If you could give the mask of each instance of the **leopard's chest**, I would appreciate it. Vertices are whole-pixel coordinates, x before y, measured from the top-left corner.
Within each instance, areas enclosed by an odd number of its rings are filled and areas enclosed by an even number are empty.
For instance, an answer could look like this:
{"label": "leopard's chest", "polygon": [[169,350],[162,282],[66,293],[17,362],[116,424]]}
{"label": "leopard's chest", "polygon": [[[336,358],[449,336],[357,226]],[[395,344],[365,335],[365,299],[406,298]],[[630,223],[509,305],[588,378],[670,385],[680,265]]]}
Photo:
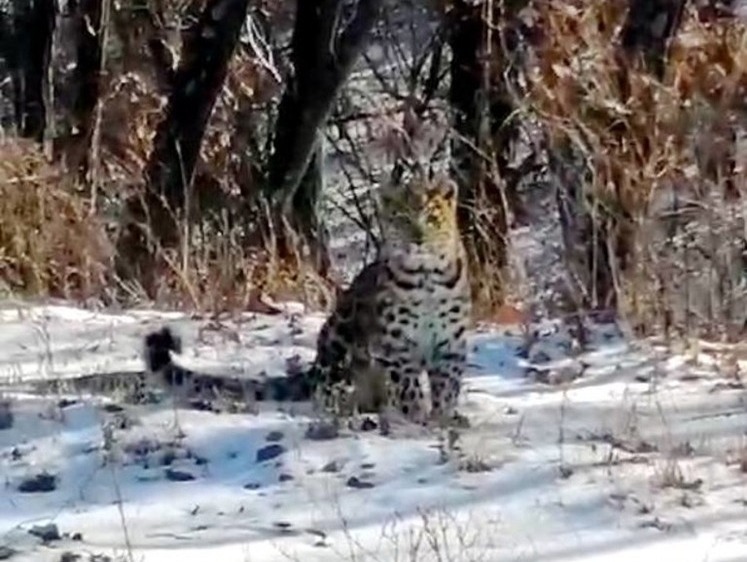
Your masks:
{"label": "leopard's chest", "polygon": [[385,298],[389,309],[384,328],[385,334],[398,336],[406,348],[427,360],[433,356],[441,343],[452,336],[451,332],[455,330],[452,320],[454,303],[459,297],[462,290],[462,283],[451,283],[449,272],[454,268],[444,259],[438,260],[428,256],[414,255],[395,263],[392,268],[392,278],[388,282],[391,288]]}
{"label": "leopard's chest", "polygon": [[409,332],[409,339],[424,356],[432,356],[440,341],[449,336],[449,327],[445,320],[445,315],[450,305],[449,295],[442,291],[440,287],[435,287],[435,291],[422,293],[420,298],[412,299],[409,305],[413,313],[413,319],[411,328]]}

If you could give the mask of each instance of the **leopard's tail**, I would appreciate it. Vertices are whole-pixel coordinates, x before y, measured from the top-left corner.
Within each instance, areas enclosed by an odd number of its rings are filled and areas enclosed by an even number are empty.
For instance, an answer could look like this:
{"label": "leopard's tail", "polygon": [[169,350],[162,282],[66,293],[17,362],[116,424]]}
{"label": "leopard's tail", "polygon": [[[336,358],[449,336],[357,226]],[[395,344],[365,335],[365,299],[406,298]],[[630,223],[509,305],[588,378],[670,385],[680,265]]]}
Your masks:
{"label": "leopard's tail", "polygon": [[286,402],[306,401],[312,399],[314,387],[313,378],[309,376],[309,371],[301,371],[281,376],[265,376],[254,378],[248,378],[228,375],[200,373],[179,365],[173,358],[181,353],[181,340],[167,326],[145,336],[144,353],[147,372],[152,376],[158,377],[166,387],[179,387],[197,380],[200,386],[213,388],[217,392],[242,393],[248,401],[261,402],[265,401]]}
{"label": "leopard's tail", "polygon": [[241,397],[248,402],[294,402],[312,400],[314,389],[313,377],[308,376],[310,371],[301,371],[283,376],[267,376],[248,378],[231,375],[200,373],[180,365],[174,359],[180,356],[182,349],[181,339],[167,326],[146,335],[143,341],[143,350],[144,369],[107,373],[96,373],[70,377],[49,377],[34,379],[25,379],[17,384],[3,385],[1,391],[24,392],[46,396],[53,395],[103,395],[126,403],[137,404],[160,402],[164,394],[183,392],[188,385],[198,384],[203,388],[215,393]]}

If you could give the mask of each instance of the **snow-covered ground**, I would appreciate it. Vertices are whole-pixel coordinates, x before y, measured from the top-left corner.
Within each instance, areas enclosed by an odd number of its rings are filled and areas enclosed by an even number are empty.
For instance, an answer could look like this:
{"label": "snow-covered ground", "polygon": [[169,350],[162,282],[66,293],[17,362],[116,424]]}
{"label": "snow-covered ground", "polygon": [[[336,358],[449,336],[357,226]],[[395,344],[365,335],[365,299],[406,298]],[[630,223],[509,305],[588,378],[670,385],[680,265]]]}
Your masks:
{"label": "snow-covered ground", "polygon": [[[734,371],[704,352],[695,359],[668,355],[649,346],[626,344],[614,325],[595,325],[590,348],[576,353],[562,324],[546,322],[527,339],[517,327],[484,328],[473,332],[472,366],[461,406],[473,426],[463,431],[453,452],[445,456],[435,435],[401,429],[393,438],[371,433],[345,433],[330,441],[306,438],[307,417],[270,404],[258,414],[217,414],[156,406],[104,408],[101,399],[60,400],[59,396],[37,397],[5,390],[13,414],[12,426],[0,431],[0,471],[6,484],[0,493],[0,559],[25,560],[90,560],[93,554],[150,562],[219,559],[223,561],[527,561],[584,560],[615,561],[668,559],[686,562],[747,560],[747,396]],[[0,378],[11,387],[23,379],[140,369],[140,339],[148,330],[168,322],[183,336],[186,362],[254,375],[284,373],[288,363],[309,362],[322,315],[305,315],[299,305],[278,316],[252,316],[220,321],[153,312],[94,313],[61,306],[7,306],[0,309]],[[50,491],[20,491],[35,483]],[[29,531],[49,535],[46,542]]]}

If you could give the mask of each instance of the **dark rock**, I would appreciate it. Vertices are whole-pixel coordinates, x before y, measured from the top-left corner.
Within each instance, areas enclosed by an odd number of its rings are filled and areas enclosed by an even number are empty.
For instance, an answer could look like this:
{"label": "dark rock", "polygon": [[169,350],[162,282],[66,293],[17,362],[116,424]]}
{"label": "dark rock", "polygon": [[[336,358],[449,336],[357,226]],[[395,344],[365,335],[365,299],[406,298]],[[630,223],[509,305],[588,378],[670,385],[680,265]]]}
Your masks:
{"label": "dark rock", "polygon": [[177,469],[170,468],[165,471],[165,475],[167,480],[175,482],[183,482],[195,480],[195,476],[190,473],[189,472]]}
{"label": "dark rock", "polygon": [[78,542],[83,540],[83,537],[81,533],[80,532],[76,532],[71,535],[71,540]]}
{"label": "dark rock", "polygon": [[201,399],[195,399],[189,401],[190,409],[197,411],[202,411],[209,412],[213,411],[213,405],[210,401]]}
{"label": "dark rock", "polygon": [[261,463],[275,458],[283,454],[286,450],[284,446],[274,443],[259,449],[256,454],[256,462]]}
{"label": "dark rock", "polygon": [[79,554],[68,551],[62,553],[60,557],[59,562],[79,562],[83,557]]}
{"label": "dark rock", "polygon": [[11,548],[3,545],[0,545],[0,561],[5,560],[7,560],[14,556],[17,552]]}
{"label": "dark rock", "polygon": [[460,470],[462,470],[468,473],[480,473],[493,471],[491,465],[482,459],[476,456],[472,456],[463,459],[460,461],[459,466]]}
{"label": "dark rock", "polygon": [[144,354],[147,367],[149,371],[156,373],[166,369],[172,366],[171,351],[181,354],[182,348],[181,338],[176,334],[167,326],[163,326],[161,329],[147,334],[144,339]]}
{"label": "dark rock", "polygon": [[176,453],[172,450],[168,450],[164,452],[160,462],[162,466],[171,466],[176,459]]}
{"label": "dark rock", "polygon": [[275,430],[270,432],[269,432],[266,437],[266,441],[269,442],[277,442],[281,441],[284,437],[284,434],[280,431]]}
{"label": "dark rock", "polygon": [[376,430],[378,426],[376,422],[371,418],[370,417],[366,417],[363,421],[361,425],[361,431],[365,432],[369,431],[373,431]]}
{"label": "dark rock", "polygon": [[375,486],[373,483],[361,480],[355,476],[351,476],[347,481],[346,484],[348,487],[356,489],[369,489]]}
{"label": "dark rock", "polygon": [[12,409],[12,403],[8,400],[0,400],[0,430],[4,430],[12,428],[14,421],[14,415]]}
{"label": "dark rock", "polygon": [[116,430],[124,430],[128,429],[137,425],[137,422],[126,414],[125,411],[121,413],[115,413],[115,414],[110,423],[110,427]]}
{"label": "dark rock", "polygon": [[40,538],[44,543],[61,540],[61,536],[57,525],[53,523],[49,523],[45,525],[37,525],[32,527],[28,532],[33,536]]}
{"label": "dark rock", "polygon": [[582,375],[582,370],[577,364],[573,364],[553,369],[529,368],[526,373],[540,384],[553,385],[569,384],[578,378]]}
{"label": "dark rock", "polygon": [[285,364],[285,370],[287,375],[292,376],[296,376],[305,374],[306,367],[300,355],[296,354],[286,359]]}
{"label": "dark rock", "polygon": [[122,406],[112,403],[109,403],[102,405],[101,408],[104,412],[109,413],[120,413],[124,411],[124,409]]}
{"label": "dark rock", "polygon": [[260,484],[255,482],[251,482],[244,485],[243,488],[249,490],[256,490],[260,488],[261,486]]}
{"label": "dark rock", "polygon": [[294,477],[290,474],[285,473],[281,473],[279,476],[279,482],[285,482],[294,480]]}
{"label": "dark rock", "polygon": [[316,423],[312,423],[308,428],[305,435],[307,439],[318,441],[327,440],[331,440],[339,437],[339,429],[337,425],[327,422],[320,422]]}
{"label": "dark rock", "polygon": [[531,357],[530,361],[535,364],[544,364],[549,363],[552,359],[549,354],[542,350],[540,350]]}
{"label": "dark rock", "polygon": [[78,401],[74,399],[63,398],[58,401],[57,406],[59,409],[63,409],[74,405],[78,403]]}
{"label": "dark rock", "polygon": [[329,462],[322,467],[321,471],[327,473],[338,473],[341,469],[341,465],[335,460]]}
{"label": "dark rock", "polygon": [[124,445],[123,449],[125,453],[138,457],[144,457],[161,449],[163,445],[155,440],[151,440],[144,438]]}
{"label": "dark rock", "polygon": [[55,490],[57,486],[58,480],[57,476],[44,472],[28,478],[19,483],[18,491],[25,493],[42,493],[51,492]]}
{"label": "dark rock", "polygon": [[256,397],[258,401],[265,400],[272,400],[280,402],[297,402],[310,399],[312,395],[312,387],[305,372],[278,377],[269,377],[265,380],[262,388],[258,388]]}

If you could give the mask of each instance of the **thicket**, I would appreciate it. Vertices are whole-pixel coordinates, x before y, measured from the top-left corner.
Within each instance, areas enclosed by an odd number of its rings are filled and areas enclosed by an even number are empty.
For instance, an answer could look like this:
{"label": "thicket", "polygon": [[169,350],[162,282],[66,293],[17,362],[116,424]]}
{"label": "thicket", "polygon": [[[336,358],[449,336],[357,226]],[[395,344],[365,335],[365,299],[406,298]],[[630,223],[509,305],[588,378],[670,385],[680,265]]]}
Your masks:
{"label": "thicket", "polygon": [[140,3],[105,0],[15,0],[0,11],[0,292],[121,303],[148,302],[212,311],[259,307],[261,294],[301,297],[319,307],[329,304],[340,281],[334,258],[336,215],[341,215],[375,246],[374,186],[402,174],[414,161],[448,168],[460,185],[460,225],[469,252],[475,298],[492,311],[507,297],[508,230],[513,221],[532,212],[518,194],[531,181],[552,189],[564,237],[568,311],[617,310],[640,329],[737,337],[744,327],[745,226],[743,207],[747,38],[737,2],[668,0],[507,0],[359,1],[327,0],[150,0]]}

